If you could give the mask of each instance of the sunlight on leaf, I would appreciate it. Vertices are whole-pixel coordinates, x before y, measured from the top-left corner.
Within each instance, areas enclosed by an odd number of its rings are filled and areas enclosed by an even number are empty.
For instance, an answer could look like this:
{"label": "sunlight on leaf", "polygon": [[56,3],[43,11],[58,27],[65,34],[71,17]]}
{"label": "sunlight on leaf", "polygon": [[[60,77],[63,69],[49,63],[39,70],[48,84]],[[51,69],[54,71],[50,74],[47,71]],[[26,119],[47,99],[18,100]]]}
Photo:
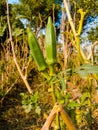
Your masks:
{"label": "sunlight on leaf", "polygon": [[79,75],[83,77],[84,76],[85,77],[89,75],[90,74],[98,74],[98,66],[89,64],[86,64],[81,66],[77,68],[76,68],[74,72],[79,74]]}

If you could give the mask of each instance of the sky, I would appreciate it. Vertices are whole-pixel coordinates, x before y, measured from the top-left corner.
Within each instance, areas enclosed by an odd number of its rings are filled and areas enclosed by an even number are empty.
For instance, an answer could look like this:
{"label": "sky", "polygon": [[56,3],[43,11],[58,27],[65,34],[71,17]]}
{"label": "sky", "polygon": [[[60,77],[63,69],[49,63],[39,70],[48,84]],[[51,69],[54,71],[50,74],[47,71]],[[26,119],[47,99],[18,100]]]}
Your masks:
{"label": "sky", "polygon": [[96,28],[97,25],[98,27],[98,15],[96,18],[92,18],[92,21],[88,23],[84,26],[84,28],[83,32],[81,36],[82,40],[82,43],[84,43],[84,47],[86,43],[87,45],[88,40],[87,36],[89,31],[92,29],[90,28]]}
{"label": "sky", "polygon": [[17,3],[19,1],[17,0],[8,0],[9,3]]}

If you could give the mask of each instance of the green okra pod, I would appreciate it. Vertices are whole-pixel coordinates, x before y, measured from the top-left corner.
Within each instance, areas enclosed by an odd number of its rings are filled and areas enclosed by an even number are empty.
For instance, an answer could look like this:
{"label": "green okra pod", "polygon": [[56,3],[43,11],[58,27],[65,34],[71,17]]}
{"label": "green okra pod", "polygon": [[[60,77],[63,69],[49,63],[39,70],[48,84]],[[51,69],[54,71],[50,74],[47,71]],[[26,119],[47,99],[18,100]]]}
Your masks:
{"label": "green okra pod", "polygon": [[46,61],[48,65],[51,65],[57,62],[56,51],[56,37],[55,30],[54,26],[52,22],[52,19],[49,15],[48,22],[46,28],[46,34],[45,38],[46,42]]}
{"label": "green okra pod", "polygon": [[41,50],[37,40],[34,34],[34,32],[33,34],[31,30],[28,26],[27,29],[28,41],[31,53],[31,54],[33,57],[38,67],[39,72],[40,71],[42,71],[46,70],[47,65],[46,64],[44,58],[44,57]]}
{"label": "green okra pod", "polygon": [[53,76],[54,74],[54,65],[57,61],[56,45],[56,35],[54,26],[52,22],[52,19],[49,15],[48,22],[46,28],[46,34],[45,38],[46,42],[46,62],[49,66],[50,71],[50,75]]}

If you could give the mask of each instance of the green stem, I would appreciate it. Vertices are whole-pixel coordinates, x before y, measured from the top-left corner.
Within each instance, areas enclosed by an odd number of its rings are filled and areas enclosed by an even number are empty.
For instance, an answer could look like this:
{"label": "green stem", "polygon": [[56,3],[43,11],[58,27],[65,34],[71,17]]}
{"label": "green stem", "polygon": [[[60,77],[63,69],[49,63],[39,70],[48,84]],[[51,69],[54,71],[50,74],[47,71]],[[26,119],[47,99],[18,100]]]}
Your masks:
{"label": "green stem", "polygon": [[[51,90],[52,94],[53,101],[54,105],[56,103],[56,99],[55,92],[54,84],[55,83],[51,82],[51,88],[52,92]],[[60,117],[58,112],[56,115],[56,126],[55,130],[60,130],[60,118],[59,120]],[[54,74],[54,64],[53,64],[49,66],[50,74],[51,77],[54,76],[55,72]]]}
{"label": "green stem", "polygon": [[83,65],[84,62],[84,58],[82,54],[81,55],[80,44],[80,36],[76,36],[76,49],[77,49],[80,61]]}
{"label": "green stem", "polygon": [[54,76],[54,64],[50,65],[49,64],[50,76]]}
{"label": "green stem", "polygon": [[[51,87],[52,93],[53,102],[55,105],[56,102],[55,89],[52,81],[51,83]],[[58,112],[56,115],[56,126],[55,130],[60,130],[60,118],[59,120],[60,117]]]}
{"label": "green stem", "polygon": [[42,70],[42,75],[48,80],[52,79],[51,78],[48,74],[46,70],[44,70],[43,72]]}
{"label": "green stem", "polygon": [[56,115],[56,127],[57,125],[56,130],[60,130],[61,129],[60,126],[60,114],[58,112]]}
{"label": "green stem", "polygon": [[84,13],[83,9],[79,9],[78,12],[79,14],[80,12],[80,18],[78,31],[78,35],[80,35],[82,31],[83,27],[83,24],[85,16],[86,15],[88,11],[85,11]]}
{"label": "green stem", "polygon": [[52,92],[51,90],[52,94],[53,102],[55,104],[56,103],[56,99],[54,86],[52,82],[51,83],[51,88]]}

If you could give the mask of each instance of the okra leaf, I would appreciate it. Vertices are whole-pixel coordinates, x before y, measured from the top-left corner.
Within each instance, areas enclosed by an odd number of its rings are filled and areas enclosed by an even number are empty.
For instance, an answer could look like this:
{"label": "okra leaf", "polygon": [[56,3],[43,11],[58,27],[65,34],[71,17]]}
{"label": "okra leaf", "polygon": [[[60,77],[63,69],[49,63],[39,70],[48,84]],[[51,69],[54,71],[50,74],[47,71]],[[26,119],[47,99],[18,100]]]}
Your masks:
{"label": "okra leaf", "polygon": [[79,67],[76,68],[74,72],[79,74],[81,76],[88,76],[88,74],[98,74],[98,66],[89,64],[84,64],[86,65],[83,65]]}
{"label": "okra leaf", "polygon": [[61,90],[63,93],[66,88],[66,84],[64,78],[60,77],[59,80],[60,78],[60,83],[62,88]]}

